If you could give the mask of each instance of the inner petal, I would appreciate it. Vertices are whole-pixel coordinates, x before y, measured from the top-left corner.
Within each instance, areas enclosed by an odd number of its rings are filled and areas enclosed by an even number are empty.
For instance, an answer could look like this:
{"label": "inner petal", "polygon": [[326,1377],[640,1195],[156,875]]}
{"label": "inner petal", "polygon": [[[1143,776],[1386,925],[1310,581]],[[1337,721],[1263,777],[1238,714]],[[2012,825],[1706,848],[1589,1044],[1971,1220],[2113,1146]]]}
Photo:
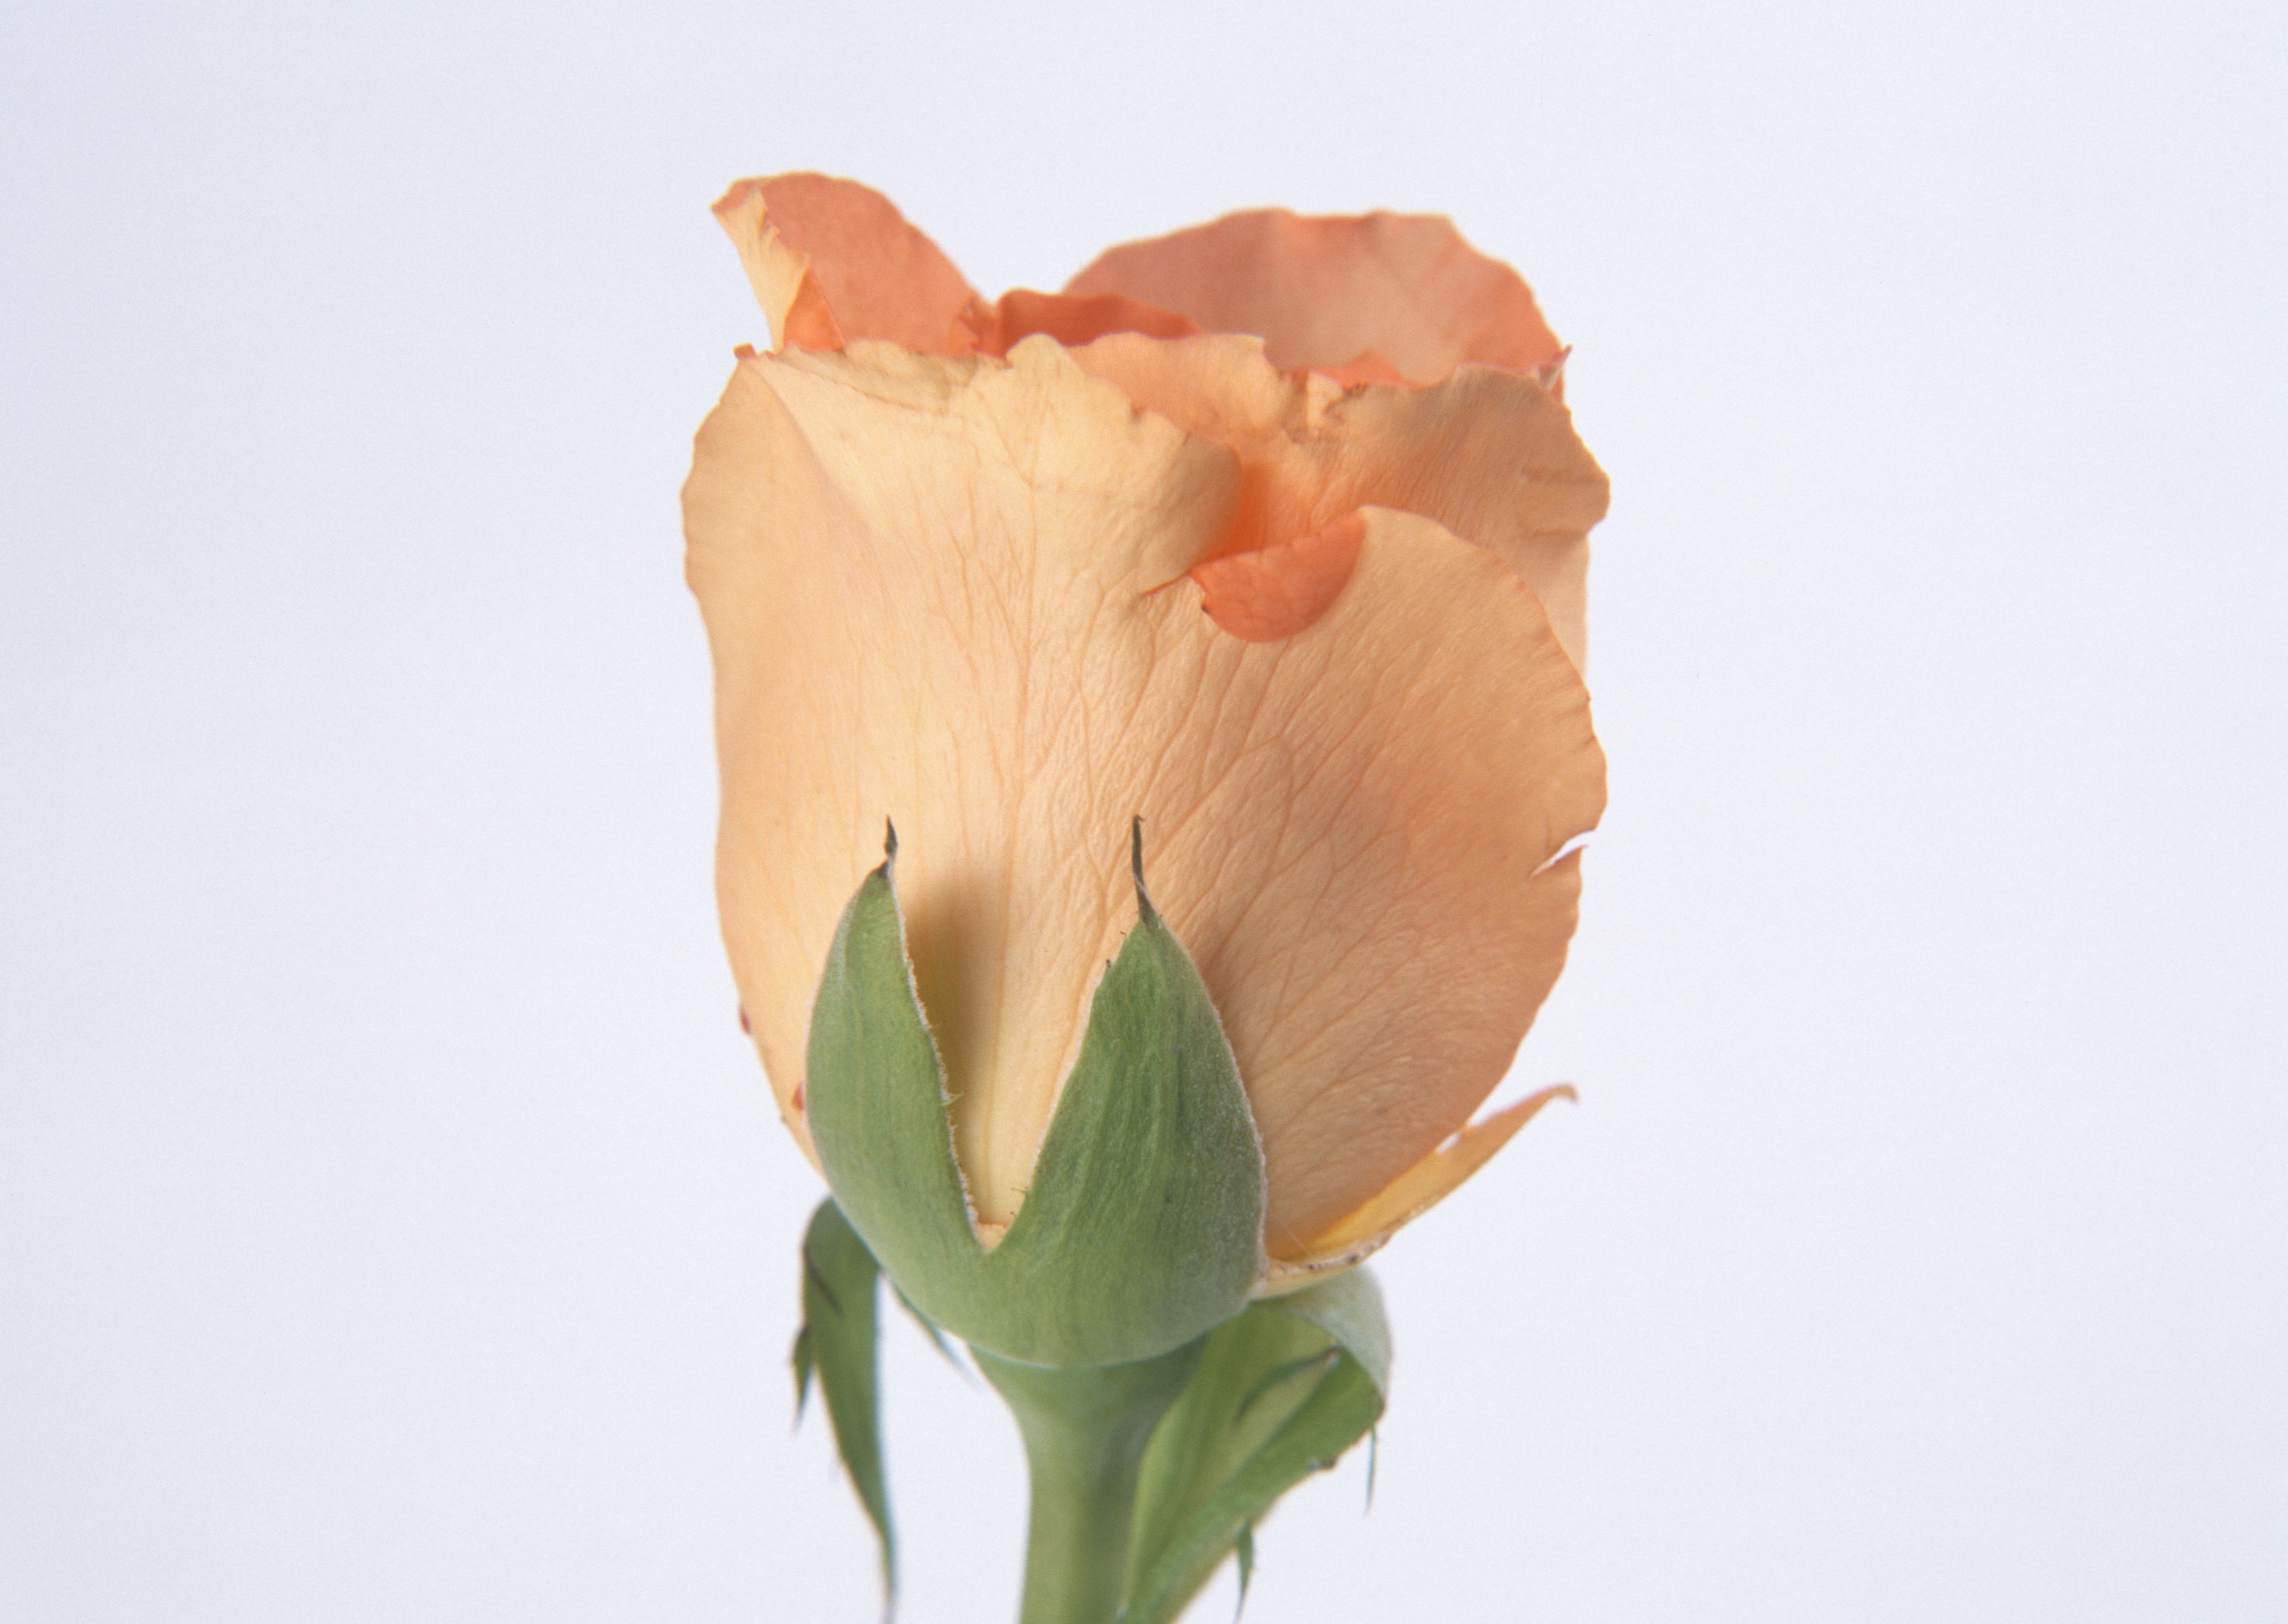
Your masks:
{"label": "inner petal", "polygon": [[1120,293],[1188,316],[1209,331],[1260,336],[1275,367],[1340,368],[1371,351],[1408,380],[1434,383],[1468,361],[1529,372],[1561,353],[1525,282],[1506,265],[1477,252],[1444,218],[1378,212],[1362,216],[1303,218],[1280,209],[1235,213],[1205,226],[1111,249],[1068,283],[1069,294]]}
{"label": "inner petal", "polygon": [[1027,337],[1042,333],[1069,347],[1077,347],[1112,332],[1133,332],[1157,337],[1180,337],[1198,334],[1201,329],[1187,318],[1115,293],[1084,297],[1017,289],[1005,293],[993,308],[966,318],[977,351],[999,356]]}
{"label": "inner petal", "polygon": [[1244,480],[1240,508],[1219,551],[1250,553],[1320,529],[1364,504],[1418,512],[1498,553],[1542,603],[1576,664],[1585,664],[1587,533],[1607,509],[1608,479],[1574,432],[1569,411],[1537,377],[1468,366],[1442,384],[1419,389],[1366,384],[1346,387],[1322,373],[1282,373],[1258,340],[1225,335],[1161,342],[1116,333],[1072,353],[1082,368],[1117,384],[1131,400],[1194,433],[1227,443],[1241,460]]}

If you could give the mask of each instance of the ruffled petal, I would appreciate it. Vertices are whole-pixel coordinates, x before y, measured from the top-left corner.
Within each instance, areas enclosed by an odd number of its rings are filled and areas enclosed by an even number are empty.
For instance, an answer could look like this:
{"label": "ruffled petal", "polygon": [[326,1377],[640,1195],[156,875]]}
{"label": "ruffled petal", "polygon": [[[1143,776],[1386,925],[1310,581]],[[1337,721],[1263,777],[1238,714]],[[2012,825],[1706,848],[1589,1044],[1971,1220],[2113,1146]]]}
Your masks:
{"label": "ruffled petal", "polygon": [[1585,664],[1587,532],[1607,511],[1608,479],[1574,432],[1569,410],[1537,376],[1467,366],[1441,384],[1419,389],[1370,384],[1345,388],[1326,376],[1281,372],[1258,340],[1221,335],[1160,343],[1121,333],[1073,352],[1083,369],[1118,384],[1137,405],[1234,448],[1245,472],[1242,503],[1220,551],[1250,553],[1318,532],[1363,504],[1417,511],[1498,553],[1540,601],[1576,664]]}
{"label": "ruffled petal", "polygon": [[1545,322],[1528,286],[1510,267],[1475,251],[1445,218],[1380,212],[1357,217],[1301,218],[1282,209],[1235,213],[1205,226],[1108,250],[1067,285],[1069,294],[1121,294],[1190,318],[1207,331],[1260,336],[1277,368],[1355,369],[1369,355],[1417,384],[1438,381],[1469,361],[1530,372],[1560,360],[1563,350]]}
{"label": "ruffled petal", "polygon": [[1574,895],[1553,854],[1600,815],[1604,774],[1578,674],[1537,600],[1497,557],[1419,516],[1366,507],[1348,580],[1307,630],[1259,643],[1225,631],[1185,574],[1228,536],[1242,496],[1236,457],[1145,412],[1043,338],[1009,358],[935,360],[874,346],[744,360],[702,433],[686,499],[688,566],[716,654],[724,803],[718,889],[739,992],[784,1110],[796,1110],[809,1005],[840,907],[877,857],[884,818],[896,821],[910,952],[955,1097],[956,1144],[983,1221],[1011,1217],[1085,1020],[1089,992],[1133,919],[1125,832],[1140,813],[1155,902],[1191,952],[1222,1015],[1267,1147],[1272,1246],[1291,1251],[1382,1190],[1457,1130],[1498,1081],[1563,958]]}
{"label": "ruffled petal", "polygon": [[949,354],[962,347],[960,318],[980,302],[964,277],[929,238],[910,224],[885,196],[857,183],[811,172],[737,181],[714,206],[714,212],[737,249],[759,302],[770,320],[773,348],[838,349],[850,339],[881,339],[925,353]]}

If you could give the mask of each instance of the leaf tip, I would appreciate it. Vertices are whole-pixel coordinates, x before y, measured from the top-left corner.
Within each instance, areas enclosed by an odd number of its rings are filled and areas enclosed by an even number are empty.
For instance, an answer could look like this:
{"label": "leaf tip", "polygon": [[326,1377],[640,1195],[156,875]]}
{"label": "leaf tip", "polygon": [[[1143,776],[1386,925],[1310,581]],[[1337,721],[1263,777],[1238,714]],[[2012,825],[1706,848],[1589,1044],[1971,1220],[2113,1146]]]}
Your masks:
{"label": "leaf tip", "polygon": [[815,1368],[815,1351],[810,1328],[806,1323],[797,1332],[790,1355],[796,1388],[793,1425],[798,1429],[806,1407],[807,1396]]}
{"label": "leaf tip", "polygon": [[1144,923],[1156,924],[1159,918],[1148,894],[1145,881],[1142,857],[1142,819],[1140,813],[1132,816],[1132,870],[1140,918]]}

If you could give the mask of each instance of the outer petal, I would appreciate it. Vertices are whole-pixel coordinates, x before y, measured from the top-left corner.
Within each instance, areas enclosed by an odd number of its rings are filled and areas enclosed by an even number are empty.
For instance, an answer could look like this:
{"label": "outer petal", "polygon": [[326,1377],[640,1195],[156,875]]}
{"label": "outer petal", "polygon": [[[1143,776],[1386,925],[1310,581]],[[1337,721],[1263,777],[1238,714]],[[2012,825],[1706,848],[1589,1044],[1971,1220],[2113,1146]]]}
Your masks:
{"label": "outer petal", "polygon": [[1541,317],[1529,289],[1513,269],[1473,250],[1445,218],[1376,213],[1356,217],[1301,218],[1282,209],[1235,213],[1208,225],[1108,250],[1067,284],[1069,294],[1118,293],[1188,317],[1208,331],[1260,335],[1276,367],[1340,368],[1370,352],[1411,381],[1436,381],[1467,361],[1529,372],[1559,361],[1564,352]]}
{"label": "outer petal", "polygon": [[1535,599],[1498,558],[1419,517],[1369,509],[1352,579],[1316,625],[1281,642],[1249,643],[1219,629],[1182,574],[1228,530],[1239,492],[1233,455],[1132,408],[1045,338],[992,360],[931,360],[879,348],[745,360],[703,432],[686,498],[690,569],[715,648],[725,806],[718,882],[733,966],[768,1071],[794,1115],[808,1004],[839,907],[873,860],[885,815],[897,821],[910,947],[957,1100],[957,1144],[982,1219],[1008,1219],[1078,1041],[1089,991],[1131,918],[1124,830],[1141,813],[1155,899],[1192,953],[1223,1016],[1267,1145],[1273,1246],[1323,1231],[1449,1137],[1498,1080],[1561,961],[1573,898],[1544,865],[1602,808],[1602,768],[1578,677]]}
{"label": "outer petal", "polygon": [[[939,360],[863,342],[845,356],[745,357],[699,434],[684,498],[687,565],[714,648],[723,803],[718,858],[719,901],[742,1006],[789,1125],[807,1147],[800,1086],[809,1010],[839,910],[878,856],[886,816],[902,831],[900,895],[929,1014],[961,1102],[962,1156],[985,1220],[1006,1223],[1018,1166],[1003,1176],[986,1150],[989,1132],[1013,1117],[1034,1140],[1086,1013],[1073,991],[1111,954],[1094,928],[1079,946],[1032,926],[1071,923],[1072,851],[1049,843],[1042,754],[1070,752],[1069,730],[1103,725],[1073,708],[1083,668],[1098,654],[1074,614],[1109,590],[1125,601],[1178,575],[1227,526],[1238,480],[1230,453],[1134,411],[1115,387],[1086,378],[1047,340],[1021,349],[1015,365],[980,357]],[[1004,1055],[1029,1042],[1050,1051],[1041,1077]],[[958,932],[962,962],[929,950]]]}
{"label": "outer petal", "polygon": [[1157,342],[1124,333],[1104,337],[1075,353],[1084,369],[1118,384],[1137,404],[1235,448],[1245,471],[1245,496],[1226,549],[1248,552],[1320,530],[1359,505],[1383,505],[1420,513],[1498,552],[1542,602],[1577,665],[1585,661],[1587,532],[1606,512],[1609,481],[1574,432],[1569,411],[1537,377],[1468,366],[1442,384],[1421,390],[1368,384],[1345,389],[1327,376],[1279,372],[1256,340],[1227,336]]}
{"label": "outer petal", "polygon": [[857,183],[809,172],[737,181],[713,209],[735,246],[758,297],[771,322],[773,347],[838,348],[848,339],[882,338],[925,353],[951,353],[959,321],[977,297],[954,265],[883,195]]}

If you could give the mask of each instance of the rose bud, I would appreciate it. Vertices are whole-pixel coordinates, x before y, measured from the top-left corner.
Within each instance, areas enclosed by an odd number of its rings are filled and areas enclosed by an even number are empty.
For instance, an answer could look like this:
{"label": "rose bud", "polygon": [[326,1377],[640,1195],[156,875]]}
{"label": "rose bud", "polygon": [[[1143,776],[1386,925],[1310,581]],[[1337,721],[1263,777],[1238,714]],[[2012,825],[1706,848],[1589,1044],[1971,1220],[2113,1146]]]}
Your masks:
{"label": "rose bud", "polygon": [[[1582,677],[1586,540],[1608,492],[1561,399],[1561,350],[1521,280],[1433,218],[1249,213],[1105,254],[1059,295],[1014,291],[990,305],[884,198],[852,183],[803,174],[736,185],[717,206],[771,325],[770,353],[743,349],[684,487],[688,572],[713,648],[722,789],[718,900],[741,1004],[787,1124],[892,1278],[925,1314],[999,1353],[1052,1365],[1141,1358],[1195,1335],[1260,1295],[1357,1262],[1484,1162],[1549,1095],[1472,1124],[1561,970],[1577,912],[1579,837],[1602,812],[1605,772]],[[1094,1285],[1106,1303],[1162,1295],[1100,1337],[1045,1298]],[[1095,1151],[1051,1133],[1072,1112],[1115,1124]]]}

